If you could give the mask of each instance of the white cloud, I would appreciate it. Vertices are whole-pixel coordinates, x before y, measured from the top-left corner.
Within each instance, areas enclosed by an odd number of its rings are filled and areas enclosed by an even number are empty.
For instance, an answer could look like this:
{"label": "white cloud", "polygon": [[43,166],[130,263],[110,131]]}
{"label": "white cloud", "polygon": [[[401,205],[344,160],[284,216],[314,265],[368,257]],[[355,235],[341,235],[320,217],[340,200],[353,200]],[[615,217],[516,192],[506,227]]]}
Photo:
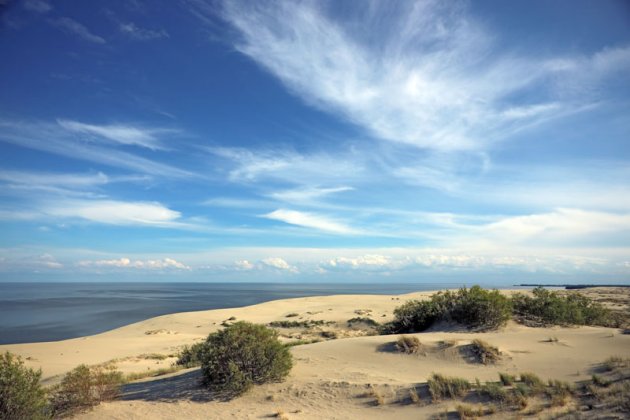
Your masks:
{"label": "white cloud", "polygon": [[355,188],[344,186],[340,187],[325,188],[319,187],[308,187],[274,192],[268,195],[277,200],[293,203],[310,203],[317,199],[330,195],[342,192],[352,191]]}
{"label": "white cloud", "polygon": [[255,269],[255,265],[247,260],[238,260],[234,262],[234,266],[236,270],[243,270],[247,271]]}
{"label": "white cloud", "polygon": [[[622,52],[603,51],[585,59],[585,64],[558,66],[556,57],[517,56],[513,53],[498,54],[493,48],[493,35],[469,14],[463,2],[440,2],[436,1],[389,3],[370,3],[369,7],[347,8],[344,20],[328,16],[324,2],[279,2],[252,4],[244,2],[230,1],[223,4],[223,15],[242,35],[235,46],[278,78],[307,102],[330,112],[340,113],[379,138],[435,150],[448,151],[486,148],[491,142],[501,139],[518,127],[564,115],[572,108],[577,112],[580,108],[572,103],[589,100],[569,95],[554,103],[508,100],[536,88],[542,97],[552,93],[549,81],[568,77],[557,73],[575,67],[571,75],[583,72],[585,65],[599,75],[622,67],[627,63]],[[204,7],[195,7],[196,15],[205,13]]]}
{"label": "white cloud", "polygon": [[155,202],[129,202],[110,200],[66,200],[60,203],[51,203],[42,210],[48,215],[57,217],[78,218],[101,223],[117,225],[134,225],[164,227],[178,227],[177,220],[181,217],[180,213]]}
{"label": "white cloud", "polygon": [[298,211],[282,209],[279,209],[264,215],[265,218],[281,221],[285,223],[319,230],[332,233],[341,234],[356,234],[360,232],[344,224],[316,214]]}
{"label": "white cloud", "polygon": [[388,269],[401,266],[389,256],[377,255],[365,255],[352,258],[346,257],[338,257],[330,260],[327,264],[329,267],[340,268],[363,269],[361,270],[381,269],[385,268]]}
{"label": "white cloud", "polygon": [[53,24],[66,32],[74,34],[87,41],[98,44],[104,44],[106,43],[105,39],[99,36],[92,33],[87,27],[80,23],[70,18],[66,17],[62,17],[51,21]]}
{"label": "white cloud", "polygon": [[299,272],[297,268],[291,265],[283,259],[278,257],[269,257],[271,258],[266,258],[260,261],[264,266],[271,267],[275,269],[292,273],[296,274]]}
{"label": "white cloud", "polygon": [[216,147],[206,149],[211,153],[227,160],[233,164],[229,169],[229,179],[236,182],[255,182],[265,180],[278,180],[296,185],[329,184],[337,183],[340,178],[348,182],[365,178],[366,170],[360,156],[348,155],[349,156],[329,155],[324,153],[302,154],[293,151],[268,149],[250,150],[241,148]]}
{"label": "white cloud", "polygon": [[506,217],[492,223],[474,228],[475,232],[485,235],[489,239],[499,240],[504,243],[523,242],[534,240],[541,241],[540,245],[544,245],[545,241],[580,242],[594,242],[601,241],[609,235],[618,235],[622,237],[630,233],[630,214],[619,214],[575,209],[561,208],[552,212],[537,214]]}
{"label": "white cloud", "polygon": [[[195,176],[191,172],[133,154],[109,148],[88,144],[77,137],[77,133],[67,129],[56,123],[54,124],[38,121],[12,121],[0,119],[0,140],[23,147],[55,154],[66,157],[94,162],[111,166],[124,168],[148,174],[164,177],[171,177],[178,178]],[[159,131],[164,129],[155,129]]]}
{"label": "white cloud", "polygon": [[160,149],[164,149],[156,136],[157,133],[166,130],[145,129],[134,126],[118,124],[102,125],[87,124],[70,120],[57,120],[59,125],[68,131],[100,137],[124,145],[135,145],[155,150]]}
{"label": "white cloud", "polygon": [[132,22],[128,22],[124,23],[119,23],[119,31],[129,37],[136,40],[142,41],[155,40],[155,39],[168,38],[169,34],[163,29],[159,30],[155,30],[144,28],[139,27]]}
{"label": "white cloud", "polygon": [[122,257],[117,259],[99,260],[86,260],[76,263],[77,267],[88,268],[127,268],[136,269],[159,270],[168,269],[187,270],[191,270],[191,267],[171,258],[139,260],[132,260],[126,257]]}

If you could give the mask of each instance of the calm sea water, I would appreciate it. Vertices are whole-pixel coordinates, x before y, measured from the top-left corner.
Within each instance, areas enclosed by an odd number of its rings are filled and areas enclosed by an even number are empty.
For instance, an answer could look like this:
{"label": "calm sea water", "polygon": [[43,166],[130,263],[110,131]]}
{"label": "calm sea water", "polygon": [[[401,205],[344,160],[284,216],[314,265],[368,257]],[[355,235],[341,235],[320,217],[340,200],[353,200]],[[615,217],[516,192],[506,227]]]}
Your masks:
{"label": "calm sea water", "polygon": [[69,283],[0,283],[0,344],[53,341],[95,334],[149,318],[170,313],[245,306],[272,300],[308,296],[340,294],[396,294],[417,291],[460,287],[462,283],[418,284],[293,284],[265,283]]}

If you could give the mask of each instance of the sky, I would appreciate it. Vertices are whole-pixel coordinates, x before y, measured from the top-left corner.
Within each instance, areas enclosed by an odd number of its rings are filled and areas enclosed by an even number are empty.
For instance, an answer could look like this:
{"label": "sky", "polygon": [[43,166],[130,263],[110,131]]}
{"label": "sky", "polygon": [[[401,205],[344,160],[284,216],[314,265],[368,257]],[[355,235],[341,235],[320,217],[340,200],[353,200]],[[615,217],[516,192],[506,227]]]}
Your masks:
{"label": "sky", "polygon": [[168,281],[367,282],[630,283],[630,3],[622,0],[434,1],[296,1],[114,0],[106,2],[26,0],[0,0],[0,281]]}

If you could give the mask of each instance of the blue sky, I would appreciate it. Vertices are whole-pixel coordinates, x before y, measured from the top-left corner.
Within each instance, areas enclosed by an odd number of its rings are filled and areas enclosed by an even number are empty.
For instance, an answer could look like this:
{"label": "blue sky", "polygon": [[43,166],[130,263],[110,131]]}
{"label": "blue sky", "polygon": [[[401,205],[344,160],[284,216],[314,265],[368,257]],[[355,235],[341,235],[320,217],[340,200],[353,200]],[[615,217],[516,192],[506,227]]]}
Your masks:
{"label": "blue sky", "polygon": [[628,282],[630,269],[630,6],[625,1],[500,1],[266,2],[185,0],[104,2],[24,0],[0,2],[0,277],[1,281],[144,281],[295,281]]}

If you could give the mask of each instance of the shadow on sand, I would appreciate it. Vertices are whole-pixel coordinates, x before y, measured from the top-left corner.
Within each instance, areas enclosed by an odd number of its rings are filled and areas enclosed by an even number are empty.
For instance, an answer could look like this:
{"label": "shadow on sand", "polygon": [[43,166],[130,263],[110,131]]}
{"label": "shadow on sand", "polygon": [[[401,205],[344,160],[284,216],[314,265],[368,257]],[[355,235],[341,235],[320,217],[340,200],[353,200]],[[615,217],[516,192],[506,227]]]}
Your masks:
{"label": "shadow on sand", "polygon": [[122,391],[121,400],[128,400],[160,401],[164,402],[180,400],[187,400],[199,402],[206,402],[214,400],[223,400],[222,396],[217,395],[201,385],[201,373],[199,369],[194,369],[179,374],[157,379],[127,384],[122,387]]}

